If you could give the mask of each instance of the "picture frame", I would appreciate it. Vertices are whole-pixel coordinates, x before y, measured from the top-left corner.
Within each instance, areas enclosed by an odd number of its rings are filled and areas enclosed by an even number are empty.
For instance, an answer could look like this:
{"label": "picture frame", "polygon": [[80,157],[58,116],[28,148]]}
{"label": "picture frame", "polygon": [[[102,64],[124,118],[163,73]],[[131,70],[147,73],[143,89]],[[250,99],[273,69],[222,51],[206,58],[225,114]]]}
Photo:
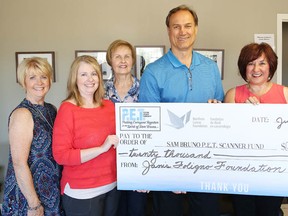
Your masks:
{"label": "picture frame", "polygon": [[18,82],[18,78],[17,73],[18,66],[24,59],[28,58],[37,57],[46,58],[48,62],[51,66],[53,70],[53,82],[56,82],[55,62],[55,52],[53,51],[44,51],[38,52],[29,51],[25,52],[15,52],[16,64],[16,82]]}
{"label": "picture frame", "polygon": [[136,47],[135,45],[136,56],[135,73],[137,78],[140,79],[143,73],[146,66],[151,63],[163,56],[165,53],[165,46],[163,45],[153,45],[149,46],[137,45]]}
{"label": "picture frame", "polygon": [[213,60],[217,65],[218,66],[221,78],[222,81],[224,78],[224,49],[195,49],[193,50]]}
{"label": "picture frame", "polygon": [[104,50],[75,50],[75,58],[80,56],[87,55],[91,56],[97,59],[97,60],[101,67],[103,78],[104,81],[106,81],[112,78],[113,75],[111,66],[109,65],[108,64],[106,60],[106,53],[108,53]]}

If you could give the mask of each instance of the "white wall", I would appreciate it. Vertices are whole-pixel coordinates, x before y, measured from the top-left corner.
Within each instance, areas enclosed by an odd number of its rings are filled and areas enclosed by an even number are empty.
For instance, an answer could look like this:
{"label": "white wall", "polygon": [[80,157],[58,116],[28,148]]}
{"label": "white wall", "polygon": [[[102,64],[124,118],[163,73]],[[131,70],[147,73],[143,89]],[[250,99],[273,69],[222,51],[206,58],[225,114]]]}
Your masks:
{"label": "white wall", "polygon": [[0,114],[1,125],[0,130],[0,166],[6,164],[8,139],[7,132],[7,121],[9,113],[24,98],[24,93],[16,82],[15,52],[22,51],[56,51],[56,76],[57,82],[53,84],[52,88],[46,100],[58,106],[66,94],[66,81],[70,65],[74,58],[74,50],[105,50],[113,40],[121,38],[127,40],[135,45],[165,45],[167,51],[169,44],[165,24],[166,15],[170,9],[181,4],[187,4],[197,11],[199,18],[199,30],[196,48],[225,49],[225,61],[223,86],[226,90],[243,82],[238,74],[236,64],[240,49],[246,44],[252,42],[255,33],[271,33],[276,35],[276,29],[277,13],[288,13],[288,0],[271,1],[265,0],[244,0],[240,1],[222,0],[172,0],[147,0],[143,1],[127,0],[116,1],[112,0],[99,1],[95,0],[51,0],[47,1],[41,0],[0,0]]}

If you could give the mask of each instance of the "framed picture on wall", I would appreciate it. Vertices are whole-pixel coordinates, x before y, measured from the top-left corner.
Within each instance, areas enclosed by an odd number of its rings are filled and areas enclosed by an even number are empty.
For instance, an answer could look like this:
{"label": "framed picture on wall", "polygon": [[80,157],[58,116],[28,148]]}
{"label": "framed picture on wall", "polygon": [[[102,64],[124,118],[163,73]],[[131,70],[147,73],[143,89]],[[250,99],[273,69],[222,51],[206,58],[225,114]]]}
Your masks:
{"label": "framed picture on wall", "polygon": [[193,50],[213,60],[217,65],[219,69],[220,74],[222,81],[224,78],[224,49],[195,49]]}
{"label": "framed picture on wall", "polygon": [[135,46],[136,54],[136,64],[135,66],[136,76],[139,80],[140,79],[143,73],[145,68],[148,64],[153,62],[161,57],[165,54],[165,46],[163,45],[159,45],[161,46]]}
{"label": "framed picture on wall", "polygon": [[79,56],[88,55],[93,57],[96,58],[101,67],[103,76],[103,80],[105,81],[111,79],[113,74],[112,73],[112,69],[108,64],[106,60],[106,51],[102,50],[76,50],[75,53],[75,58]]}
{"label": "framed picture on wall", "polygon": [[53,82],[56,82],[55,67],[55,52],[51,51],[45,51],[41,52],[15,52],[16,64],[16,82],[18,82],[17,71],[18,66],[24,59],[29,58],[35,57],[39,57],[47,59],[48,62],[51,66],[53,70]]}

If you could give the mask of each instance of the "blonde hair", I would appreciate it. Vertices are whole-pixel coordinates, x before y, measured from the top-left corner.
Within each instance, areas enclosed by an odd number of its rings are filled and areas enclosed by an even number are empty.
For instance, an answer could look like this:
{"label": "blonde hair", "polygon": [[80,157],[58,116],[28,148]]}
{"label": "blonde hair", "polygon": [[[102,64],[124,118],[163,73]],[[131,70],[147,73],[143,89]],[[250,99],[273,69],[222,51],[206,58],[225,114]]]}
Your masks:
{"label": "blonde hair", "polygon": [[88,64],[91,65],[96,72],[98,76],[99,80],[99,85],[97,90],[95,91],[93,99],[95,103],[100,104],[98,105],[102,106],[102,100],[104,96],[105,93],[103,81],[101,69],[99,64],[95,58],[91,56],[85,55],[76,58],[73,62],[71,66],[69,75],[67,83],[67,98],[64,100],[75,100],[77,106],[81,106],[83,105],[83,101],[77,85],[77,74],[81,63],[83,62]]}
{"label": "blonde hair", "polygon": [[136,53],[134,47],[128,42],[124,40],[119,40],[121,39],[117,40],[116,40],[112,42],[109,46],[107,50],[106,56],[106,60],[109,65],[112,66],[112,54],[118,47],[125,46],[129,48],[131,50],[133,63],[131,64],[134,65],[136,61]]}
{"label": "blonde hair", "polygon": [[30,58],[27,58],[22,61],[18,66],[17,71],[17,80],[20,85],[25,89],[26,89],[26,86],[25,79],[29,71],[34,70],[35,73],[38,74],[47,76],[49,80],[49,87],[50,89],[53,78],[53,70],[51,66],[48,62],[47,59],[38,57],[34,57]]}

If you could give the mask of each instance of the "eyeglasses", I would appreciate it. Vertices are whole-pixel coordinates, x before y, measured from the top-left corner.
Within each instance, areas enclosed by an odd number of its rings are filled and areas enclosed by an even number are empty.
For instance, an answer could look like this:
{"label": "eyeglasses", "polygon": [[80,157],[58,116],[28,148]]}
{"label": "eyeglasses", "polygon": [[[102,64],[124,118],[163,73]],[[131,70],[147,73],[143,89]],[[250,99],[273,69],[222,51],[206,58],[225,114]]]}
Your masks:
{"label": "eyeglasses", "polygon": [[187,73],[189,85],[189,90],[190,90],[194,89],[192,87],[192,71],[191,73],[190,69],[188,69],[188,73]]}

